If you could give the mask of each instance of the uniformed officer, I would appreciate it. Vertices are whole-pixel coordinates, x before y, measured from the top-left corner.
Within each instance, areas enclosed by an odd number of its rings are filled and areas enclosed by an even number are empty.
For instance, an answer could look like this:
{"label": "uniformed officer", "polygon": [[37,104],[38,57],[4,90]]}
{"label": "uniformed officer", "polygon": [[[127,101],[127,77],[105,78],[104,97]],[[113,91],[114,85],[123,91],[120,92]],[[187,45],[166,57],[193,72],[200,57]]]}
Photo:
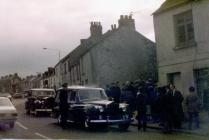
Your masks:
{"label": "uniformed officer", "polygon": [[68,104],[68,91],[67,89],[68,85],[69,84],[65,83],[62,85],[62,89],[60,91],[59,97],[60,101],[59,105],[61,118],[61,125],[63,129],[66,128],[67,124],[67,120]]}

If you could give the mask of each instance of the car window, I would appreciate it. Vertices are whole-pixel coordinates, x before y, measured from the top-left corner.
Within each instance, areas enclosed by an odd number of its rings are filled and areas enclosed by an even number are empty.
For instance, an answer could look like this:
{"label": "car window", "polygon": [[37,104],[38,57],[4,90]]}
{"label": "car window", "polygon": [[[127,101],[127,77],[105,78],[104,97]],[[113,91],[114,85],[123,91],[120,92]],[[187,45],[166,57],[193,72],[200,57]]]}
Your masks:
{"label": "car window", "polygon": [[[75,102],[76,95],[76,91],[74,90],[68,90],[68,102]],[[60,91],[61,90],[57,91],[55,98],[55,102],[58,102],[56,103],[60,102],[59,96],[60,92]]]}
{"label": "car window", "polygon": [[76,91],[74,90],[69,90],[68,93],[68,102],[75,102],[76,95]]}
{"label": "car window", "polygon": [[60,101],[59,98],[60,91],[59,90],[56,92],[55,101],[57,103]]}
{"label": "car window", "polygon": [[81,89],[78,91],[80,100],[103,100],[107,99],[107,97],[104,92],[103,90],[93,89]]}
{"label": "car window", "polygon": [[0,106],[13,106],[9,99],[0,99]]}
{"label": "car window", "polygon": [[54,92],[52,91],[32,91],[32,96],[53,96],[54,94]]}

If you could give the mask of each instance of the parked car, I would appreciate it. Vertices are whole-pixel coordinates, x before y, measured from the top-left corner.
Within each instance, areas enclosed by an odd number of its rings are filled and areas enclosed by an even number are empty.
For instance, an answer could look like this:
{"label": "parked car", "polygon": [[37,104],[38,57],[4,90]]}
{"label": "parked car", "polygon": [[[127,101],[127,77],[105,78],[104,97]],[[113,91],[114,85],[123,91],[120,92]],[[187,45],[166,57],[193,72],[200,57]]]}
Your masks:
{"label": "parked car", "polygon": [[[99,88],[86,87],[78,86],[72,86],[68,87],[68,102],[69,106],[67,120],[69,122],[73,122],[77,124],[79,123],[88,128],[90,128],[94,127],[98,125],[103,126],[107,126],[113,124],[118,124],[119,128],[122,130],[127,130],[132,120],[129,110],[128,104],[122,103],[117,103],[113,101],[109,101],[104,90],[105,89]],[[55,101],[55,106],[53,110],[53,117],[57,119],[59,124],[61,117],[59,107],[59,96],[61,89],[60,89],[56,92]]]}
{"label": "parked car", "polygon": [[12,128],[14,128],[15,121],[17,120],[17,115],[18,117],[17,111],[13,104],[11,102],[7,97],[0,97],[0,124],[7,124]]}
{"label": "parked car", "polygon": [[10,99],[11,101],[12,99],[12,97],[10,93],[0,93],[0,97],[6,97]]}
{"label": "parked car", "polygon": [[31,89],[28,94],[27,101],[26,99],[25,105],[26,113],[28,114],[32,114],[37,115],[42,112],[49,113],[53,112],[52,111],[53,106],[54,102],[54,98],[55,92],[53,89],[36,88],[38,89]]}
{"label": "parked car", "polygon": [[12,97],[17,99],[18,98],[23,98],[23,94],[19,93],[15,93]]}

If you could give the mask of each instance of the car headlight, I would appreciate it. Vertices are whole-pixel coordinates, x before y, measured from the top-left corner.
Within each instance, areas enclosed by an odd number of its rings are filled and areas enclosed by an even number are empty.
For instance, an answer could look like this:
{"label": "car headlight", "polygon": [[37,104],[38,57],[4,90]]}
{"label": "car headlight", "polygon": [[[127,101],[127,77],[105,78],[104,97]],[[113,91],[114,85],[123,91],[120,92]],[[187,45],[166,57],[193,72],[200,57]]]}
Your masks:
{"label": "car headlight", "polygon": [[99,110],[101,112],[105,111],[103,110],[105,109],[101,106],[95,106],[95,108]]}
{"label": "car headlight", "polygon": [[120,103],[119,108],[121,108],[123,112],[126,112],[128,108],[128,104],[121,104]]}

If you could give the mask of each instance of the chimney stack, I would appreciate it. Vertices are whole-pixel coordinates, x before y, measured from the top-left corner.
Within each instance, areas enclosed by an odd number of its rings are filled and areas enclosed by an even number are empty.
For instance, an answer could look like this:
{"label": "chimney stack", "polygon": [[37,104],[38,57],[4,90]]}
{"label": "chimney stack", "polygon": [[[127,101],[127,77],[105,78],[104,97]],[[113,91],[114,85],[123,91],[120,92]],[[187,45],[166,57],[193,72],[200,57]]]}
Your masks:
{"label": "chimney stack", "polygon": [[91,32],[90,37],[96,39],[97,39],[101,37],[102,35],[102,27],[100,22],[91,22],[90,25],[90,34]]}
{"label": "chimney stack", "polygon": [[118,19],[119,28],[124,26],[129,27],[135,30],[135,21],[132,17],[132,15],[127,16],[129,15],[121,15],[119,21]]}

